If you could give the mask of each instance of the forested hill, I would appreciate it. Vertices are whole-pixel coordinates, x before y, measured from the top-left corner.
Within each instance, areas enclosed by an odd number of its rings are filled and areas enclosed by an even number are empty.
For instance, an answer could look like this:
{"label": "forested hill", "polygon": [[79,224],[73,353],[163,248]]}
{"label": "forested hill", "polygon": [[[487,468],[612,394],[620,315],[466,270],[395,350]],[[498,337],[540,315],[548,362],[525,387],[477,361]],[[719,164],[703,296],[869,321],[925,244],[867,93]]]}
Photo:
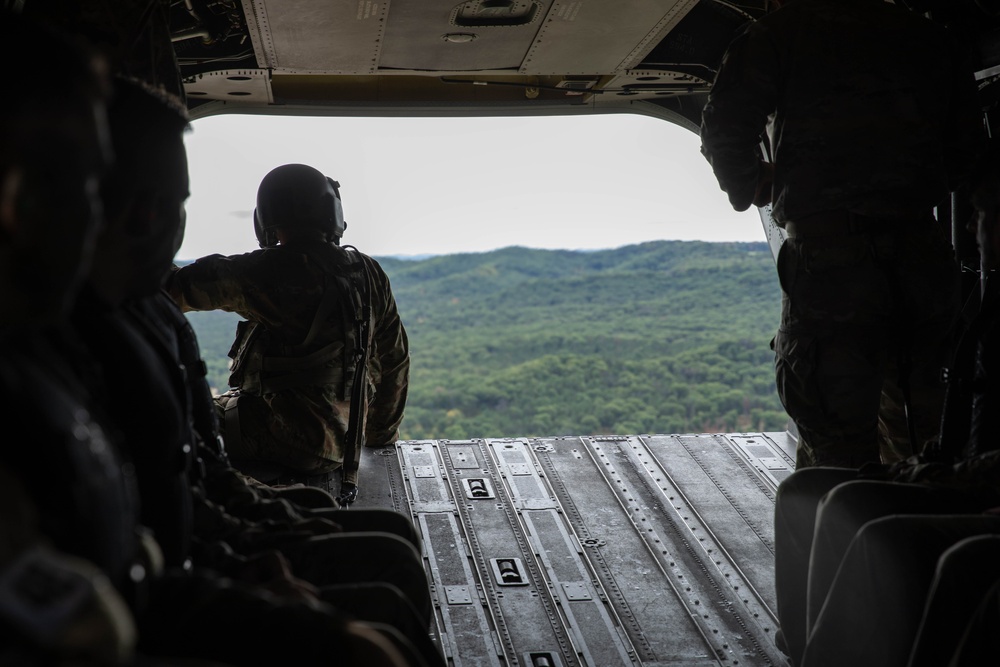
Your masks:
{"label": "forested hill", "polygon": [[[593,252],[535,250],[513,247],[486,253],[439,256],[421,260],[379,258],[392,282],[397,303],[409,335],[412,360],[410,392],[402,434],[405,439],[783,430],[787,419],[776,396],[769,342],[779,317],[780,293],[770,251],[765,243],[715,243],[663,241]],[[219,312],[191,314],[215,387],[226,386],[226,357],[238,317]]]}

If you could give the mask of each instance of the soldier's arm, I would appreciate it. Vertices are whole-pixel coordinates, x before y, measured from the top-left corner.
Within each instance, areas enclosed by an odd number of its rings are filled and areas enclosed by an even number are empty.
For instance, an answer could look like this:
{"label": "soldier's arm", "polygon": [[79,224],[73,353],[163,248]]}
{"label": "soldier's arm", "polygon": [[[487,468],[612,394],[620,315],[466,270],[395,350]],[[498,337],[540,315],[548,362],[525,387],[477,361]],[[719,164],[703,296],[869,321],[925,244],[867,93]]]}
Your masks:
{"label": "soldier's arm", "polygon": [[994,450],[961,461],[953,465],[938,463],[919,463],[911,465],[904,465],[898,468],[891,477],[892,481],[924,484],[937,487],[949,488],[966,493],[987,503],[995,503],[1000,496],[1000,450]]}
{"label": "soldier's arm", "polygon": [[701,130],[702,152],[712,167],[722,190],[726,192],[734,209],[741,211],[746,210],[754,201],[762,174],[759,148],[769,116],[778,105],[777,76],[779,65],[778,51],[764,30],[752,25],[731,43],[725,55],[703,112]]}
{"label": "soldier's arm", "polygon": [[183,311],[224,310],[234,312],[245,312],[247,308],[245,293],[245,265],[251,261],[248,255],[231,256],[211,255],[200,259],[191,264],[172,270],[168,276],[165,285],[166,290]]}
{"label": "soldier's arm", "polygon": [[372,301],[374,312],[373,348],[370,352],[374,370],[375,396],[367,415],[366,442],[369,446],[384,446],[396,441],[406,402],[410,364],[406,331],[399,316],[388,278],[377,262],[371,260],[370,266],[372,281]]}

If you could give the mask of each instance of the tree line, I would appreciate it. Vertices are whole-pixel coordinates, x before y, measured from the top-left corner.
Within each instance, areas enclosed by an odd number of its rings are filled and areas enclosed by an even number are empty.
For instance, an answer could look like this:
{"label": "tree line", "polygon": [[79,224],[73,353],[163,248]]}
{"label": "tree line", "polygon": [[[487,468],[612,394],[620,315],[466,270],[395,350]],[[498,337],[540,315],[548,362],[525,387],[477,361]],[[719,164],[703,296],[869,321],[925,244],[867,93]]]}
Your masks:
{"label": "tree line", "polygon": [[[538,250],[514,247],[489,252],[437,256],[419,260],[381,257],[411,342],[411,382],[402,433],[404,439],[759,431],[783,430],[788,419],[776,395],[770,340],[779,317],[780,293],[770,251],[765,243],[717,243],[662,241],[592,252]],[[227,387],[228,357],[238,317],[230,312],[189,313],[202,346],[211,384],[219,392]]]}

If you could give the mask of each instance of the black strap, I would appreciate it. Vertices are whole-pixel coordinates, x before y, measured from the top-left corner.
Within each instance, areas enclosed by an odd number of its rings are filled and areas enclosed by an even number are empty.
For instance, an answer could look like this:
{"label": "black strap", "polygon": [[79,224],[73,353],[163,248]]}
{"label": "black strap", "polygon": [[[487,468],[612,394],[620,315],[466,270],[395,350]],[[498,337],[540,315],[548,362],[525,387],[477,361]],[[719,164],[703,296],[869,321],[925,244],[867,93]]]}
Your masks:
{"label": "black strap", "polygon": [[[367,406],[362,403],[368,398],[365,380],[371,339],[371,322],[372,316],[370,275],[365,259],[361,256],[363,275],[362,302],[360,312],[355,313],[356,338],[355,367],[347,432],[345,436],[340,500],[344,506],[349,506],[357,496],[357,478],[359,469],[363,435],[363,417],[367,411]],[[356,251],[352,246],[345,246]]]}
{"label": "black strap", "polygon": [[233,393],[229,398],[225,406],[225,441],[231,446],[238,446],[242,441],[242,436],[238,405],[239,393]]}

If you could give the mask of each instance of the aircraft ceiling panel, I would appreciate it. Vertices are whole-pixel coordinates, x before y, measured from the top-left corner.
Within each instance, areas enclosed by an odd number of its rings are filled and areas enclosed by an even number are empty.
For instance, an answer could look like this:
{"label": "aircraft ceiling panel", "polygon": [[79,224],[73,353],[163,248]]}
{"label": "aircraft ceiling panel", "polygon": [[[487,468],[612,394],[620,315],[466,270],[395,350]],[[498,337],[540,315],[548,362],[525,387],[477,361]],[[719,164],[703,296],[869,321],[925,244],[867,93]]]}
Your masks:
{"label": "aircraft ceiling panel", "polygon": [[374,0],[254,0],[253,9],[261,39],[259,40],[264,58],[257,58],[278,73],[292,73],[365,74],[374,72],[377,67],[389,2]]}
{"label": "aircraft ceiling panel", "polygon": [[555,0],[521,68],[521,73],[541,75],[559,74],[578,75],[615,73],[634,66],[697,4],[698,0]]}
{"label": "aircraft ceiling panel", "polygon": [[518,70],[538,31],[541,22],[552,0],[474,0],[462,4],[454,0],[393,0],[388,16],[385,40],[379,64],[381,69],[447,71]]}

